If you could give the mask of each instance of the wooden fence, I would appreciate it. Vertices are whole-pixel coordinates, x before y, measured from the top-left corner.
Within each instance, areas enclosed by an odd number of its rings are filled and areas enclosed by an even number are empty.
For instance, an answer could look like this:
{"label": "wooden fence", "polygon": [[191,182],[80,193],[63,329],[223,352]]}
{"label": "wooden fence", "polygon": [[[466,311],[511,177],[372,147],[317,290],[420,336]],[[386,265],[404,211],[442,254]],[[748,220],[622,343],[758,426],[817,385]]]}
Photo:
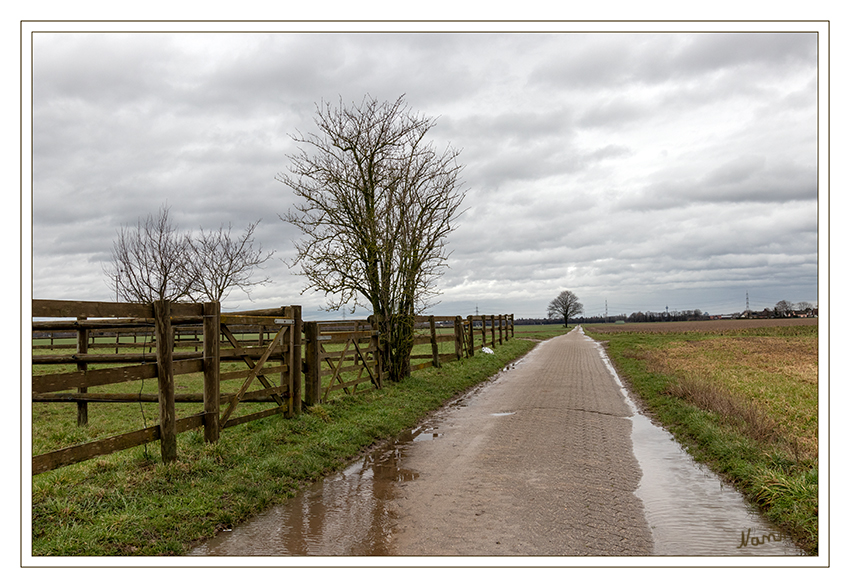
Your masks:
{"label": "wooden fence", "polygon": [[[488,344],[488,332],[491,346],[500,345],[514,335],[514,320],[512,315],[470,315],[465,318],[460,316],[415,316],[416,335],[414,339],[414,352],[411,357],[411,372],[430,366],[439,367],[442,363],[459,360],[465,357],[471,357]],[[430,353],[424,353],[415,346],[430,345]],[[418,363],[412,363],[424,359],[429,361]],[[447,352],[445,343],[451,348]]]}
{"label": "wooden fence", "polygon": [[[197,353],[174,355],[172,342],[174,322],[201,324],[205,332],[215,328],[218,304],[181,304],[162,301],[152,304],[145,304],[32,300],[33,317],[77,317],[72,321],[33,321],[33,331],[75,331],[77,335],[76,353],[70,356],[33,355],[33,364],[70,364],[76,366],[76,371],[32,376],[32,401],[56,401],[56,392],[76,389],[76,393],[65,395],[64,401],[78,401],[78,424],[87,421],[88,403],[92,400],[107,401],[101,394],[97,398],[87,392],[90,387],[155,378],[158,382],[159,424],[99,441],[62,449],[33,457],[32,464],[34,474],[160,439],[162,457],[164,461],[176,460],[176,434],[181,431],[204,426],[206,432],[212,425],[205,412],[178,420],[175,416],[174,375],[204,372],[205,392],[213,387],[206,384],[218,370],[218,363],[209,358],[207,348],[199,357]],[[119,353],[106,355],[89,353],[89,329],[108,330],[140,326],[152,329],[156,343],[154,353]],[[89,369],[92,365],[117,362],[123,365],[111,368]]]}
{"label": "wooden fence", "polygon": [[[102,402],[156,402],[159,407],[159,424],[134,431],[33,457],[33,474],[159,440],[163,462],[176,460],[176,433],[202,427],[207,442],[217,442],[221,429],[280,413],[293,414],[300,409],[301,371],[301,330],[300,307],[286,307],[242,314],[221,314],[219,303],[189,304],[162,302],[146,304],[33,300],[33,317],[76,317],[75,320],[33,321],[34,349],[67,349],[69,345],[55,343],[58,334],[76,333],[75,353],[68,355],[33,354],[33,365],[73,365],[77,370],[32,376],[32,402],[76,402],[78,426],[88,424],[88,404]],[[155,378],[158,382],[158,393],[145,395],[108,392],[92,393],[88,388]],[[174,376],[203,372],[203,394],[175,394]],[[115,333],[114,353],[91,353],[92,333]],[[277,407],[258,412],[233,416],[241,402],[275,402]],[[179,419],[174,416],[176,402],[203,403],[203,412]],[[174,335],[177,324],[185,332],[200,333],[190,341],[197,351],[174,351],[187,341]],[[236,393],[221,394],[221,381],[242,380]],[[222,365],[235,362],[247,364],[245,370],[221,370]],[[245,338],[245,331],[259,332],[256,342]],[[45,339],[37,334],[53,334],[50,345],[40,345]],[[273,374],[280,374],[280,384],[273,384],[269,378]],[[101,364],[121,364],[117,367],[96,369]],[[126,341],[131,332],[136,342]],[[258,391],[254,381],[263,387]]]}
{"label": "wooden fence", "polygon": [[[32,402],[76,402],[78,426],[88,424],[88,410],[91,403],[148,402],[158,403],[160,424],[32,457],[33,474],[159,440],[163,462],[176,459],[176,434],[203,426],[206,442],[217,442],[222,429],[277,414],[291,416],[301,413],[301,406],[325,403],[332,392],[354,393],[359,389],[383,386],[379,333],[370,321],[336,321],[302,322],[299,305],[237,313],[221,313],[219,303],[188,304],[161,302],[153,304],[32,300],[33,318],[59,318],[63,320],[33,320],[33,365],[65,365],[73,370],[32,376]],[[513,336],[513,315],[479,315],[465,317],[416,316],[417,329],[411,371],[471,356],[484,346],[500,344]],[[157,394],[94,392],[89,388],[156,378],[159,386]],[[175,393],[175,376],[203,373],[203,393]],[[203,403],[203,411],[180,419],[175,418],[175,403]],[[277,406],[253,412],[236,409],[249,403],[273,403]],[[57,355],[43,351],[66,351]]]}

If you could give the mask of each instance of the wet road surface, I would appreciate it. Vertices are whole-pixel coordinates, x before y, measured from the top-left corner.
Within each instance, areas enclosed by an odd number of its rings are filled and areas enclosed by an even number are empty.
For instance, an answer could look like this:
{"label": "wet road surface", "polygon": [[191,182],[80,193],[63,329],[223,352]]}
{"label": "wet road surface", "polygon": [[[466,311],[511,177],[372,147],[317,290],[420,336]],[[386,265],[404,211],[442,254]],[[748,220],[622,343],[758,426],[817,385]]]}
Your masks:
{"label": "wet road surface", "polygon": [[631,411],[593,343],[576,330],[540,345],[519,365],[440,420],[441,438],[434,442],[412,446],[405,456],[405,467],[420,474],[414,482],[400,484],[392,552],[401,555],[639,555],[652,554],[652,535],[636,492],[642,475],[631,446]]}
{"label": "wet road surface", "polygon": [[[796,555],[800,552],[747,507],[740,495],[694,463],[669,434],[636,412],[600,346],[577,330],[544,343],[492,381],[444,408],[422,425],[284,503],[196,548],[190,555],[488,555]],[[745,537],[762,537],[773,532],[768,541],[742,543]]]}

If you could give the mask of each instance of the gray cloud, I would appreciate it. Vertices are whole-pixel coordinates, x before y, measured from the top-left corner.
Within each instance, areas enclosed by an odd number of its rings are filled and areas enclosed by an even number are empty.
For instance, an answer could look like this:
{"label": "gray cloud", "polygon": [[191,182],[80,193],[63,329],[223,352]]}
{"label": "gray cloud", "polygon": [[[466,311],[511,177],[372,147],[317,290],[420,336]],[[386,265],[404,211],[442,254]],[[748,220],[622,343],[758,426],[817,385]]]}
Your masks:
{"label": "gray cloud", "polygon": [[359,102],[366,93],[386,101],[405,93],[411,108],[438,119],[431,136],[438,149],[450,144],[461,149],[468,210],[450,241],[450,266],[442,280],[441,308],[450,313],[482,310],[540,317],[552,296],[565,287],[575,290],[591,313],[609,299],[613,312],[656,309],[668,302],[715,311],[740,310],[744,290],[764,292],[764,299],[817,299],[816,38],[812,34],[552,33],[348,33],[130,34],[35,33],[33,44],[33,292],[36,297],[110,299],[101,269],[117,230],[168,202],[176,222],[186,231],[232,223],[235,229],[262,218],[257,237],[265,249],[278,251],[267,269],[275,283],[254,293],[252,302],[236,292],[228,303],[244,307],[302,302],[308,314],[321,304],[320,294],[299,295],[306,284],[286,267],[298,232],[278,219],[294,202],[292,194],[273,177],[286,169],[292,132],[311,132],[316,102]]}

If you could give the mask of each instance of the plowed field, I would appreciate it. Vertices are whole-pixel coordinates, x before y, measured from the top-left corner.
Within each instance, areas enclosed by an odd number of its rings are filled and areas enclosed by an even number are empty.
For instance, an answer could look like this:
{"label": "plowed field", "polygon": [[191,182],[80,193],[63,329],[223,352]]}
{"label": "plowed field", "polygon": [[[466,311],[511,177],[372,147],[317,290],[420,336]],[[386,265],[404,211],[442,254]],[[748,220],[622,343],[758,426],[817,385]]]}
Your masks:
{"label": "plowed field", "polygon": [[752,319],[660,322],[613,324],[615,323],[599,324],[584,324],[585,329],[600,332],[623,332],[627,331],[660,332],[714,331],[739,330],[757,328],[786,327],[818,324],[818,318],[802,318],[798,319]]}

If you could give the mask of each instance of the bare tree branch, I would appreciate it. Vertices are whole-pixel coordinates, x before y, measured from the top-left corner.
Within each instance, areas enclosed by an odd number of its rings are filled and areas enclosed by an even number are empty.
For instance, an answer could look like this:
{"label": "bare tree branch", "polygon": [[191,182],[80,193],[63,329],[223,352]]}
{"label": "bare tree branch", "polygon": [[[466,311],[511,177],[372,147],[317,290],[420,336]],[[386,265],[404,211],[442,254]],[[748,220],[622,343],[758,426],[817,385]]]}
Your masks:
{"label": "bare tree branch", "polygon": [[104,270],[117,297],[126,301],[151,303],[156,300],[183,300],[189,298],[193,288],[192,270],[189,263],[190,247],[188,237],[179,234],[169,219],[169,208],[163,204],[156,216],[150,214],[143,222],[140,218],[135,227],[122,227],[119,231],[117,240],[113,242],[112,265]]}
{"label": "bare tree branch", "polygon": [[270,282],[267,278],[254,279],[254,272],[273,255],[274,251],[264,254],[259,246],[255,248],[253,234],[260,220],[249,225],[240,237],[231,237],[232,225],[222,226],[216,231],[205,232],[201,227],[199,236],[193,239],[189,234],[180,234],[169,219],[169,208],[163,204],[156,216],[150,215],[143,222],[141,218],[135,227],[122,227],[113,243],[111,267],[104,268],[110,286],[119,298],[128,301],[150,303],[157,300],[223,300],[233,288],[237,287],[250,296],[251,287]]}
{"label": "bare tree branch", "polygon": [[198,299],[218,301],[224,300],[234,287],[238,288],[250,297],[250,291],[254,286],[269,283],[271,279],[265,278],[254,279],[254,272],[273,255],[274,251],[264,254],[260,245],[255,248],[253,234],[260,221],[248,225],[244,233],[238,237],[231,236],[232,225],[228,224],[227,229],[222,225],[217,231],[205,232],[201,227],[199,236],[189,239],[192,256],[192,268],[194,280],[193,298]]}

